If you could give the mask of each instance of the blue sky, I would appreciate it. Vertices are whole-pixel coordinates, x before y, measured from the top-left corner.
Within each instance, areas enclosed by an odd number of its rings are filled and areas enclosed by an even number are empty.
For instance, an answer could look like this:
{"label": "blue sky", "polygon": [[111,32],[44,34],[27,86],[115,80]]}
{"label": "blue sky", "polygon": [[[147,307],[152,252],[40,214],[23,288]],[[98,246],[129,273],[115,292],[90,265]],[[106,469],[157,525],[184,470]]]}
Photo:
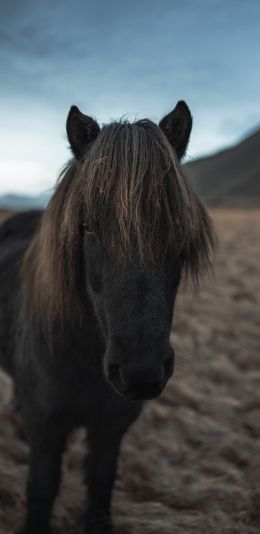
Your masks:
{"label": "blue sky", "polygon": [[193,158],[219,149],[238,140],[260,124],[260,2],[256,0],[181,0],[131,0],[94,0],[7,0],[1,0],[0,41],[0,193],[9,192],[35,193],[51,188],[62,166],[70,156],[65,134],[66,115],[71,104],[77,104],[82,111],[97,118],[100,124],[123,115],[131,119],[147,117],[157,121],[172,108],[179,99],[185,99],[191,109],[194,119],[194,127],[187,158]]}

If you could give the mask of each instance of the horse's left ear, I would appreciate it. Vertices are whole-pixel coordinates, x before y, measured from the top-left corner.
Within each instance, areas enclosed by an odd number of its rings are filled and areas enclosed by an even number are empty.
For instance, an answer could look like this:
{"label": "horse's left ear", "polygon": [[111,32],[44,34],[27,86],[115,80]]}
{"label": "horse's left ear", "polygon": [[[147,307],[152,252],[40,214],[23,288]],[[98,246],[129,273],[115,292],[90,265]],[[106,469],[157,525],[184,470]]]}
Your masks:
{"label": "horse's left ear", "polygon": [[187,148],[192,127],[192,117],[189,109],[187,105],[184,101],[179,101],[174,109],[160,121],[159,126],[166,136],[180,159],[184,156]]}
{"label": "horse's left ear", "polygon": [[66,127],[68,139],[73,153],[78,161],[82,157],[86,149],[87,145],[97,137],[100,131],[100,128],[97,122],[92,118],[81,113],[77,106],[73,105],[70,110],[67,118]]}

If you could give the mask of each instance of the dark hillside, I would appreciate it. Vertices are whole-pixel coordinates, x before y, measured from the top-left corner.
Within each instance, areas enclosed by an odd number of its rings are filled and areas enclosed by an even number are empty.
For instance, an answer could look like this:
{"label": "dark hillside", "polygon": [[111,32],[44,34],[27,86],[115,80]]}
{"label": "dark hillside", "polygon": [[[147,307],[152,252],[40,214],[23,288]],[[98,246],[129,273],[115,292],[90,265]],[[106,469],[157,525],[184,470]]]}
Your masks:
{"label": "dark hillside", "polygon": [[260,202],[260,130],[257,131],[237,145],[209,157],[198,159],[192,162],[186,164],[186,171],[195,189],[201,198],[211,203],[227,203],[248,202],[252,201],[256,202]]}

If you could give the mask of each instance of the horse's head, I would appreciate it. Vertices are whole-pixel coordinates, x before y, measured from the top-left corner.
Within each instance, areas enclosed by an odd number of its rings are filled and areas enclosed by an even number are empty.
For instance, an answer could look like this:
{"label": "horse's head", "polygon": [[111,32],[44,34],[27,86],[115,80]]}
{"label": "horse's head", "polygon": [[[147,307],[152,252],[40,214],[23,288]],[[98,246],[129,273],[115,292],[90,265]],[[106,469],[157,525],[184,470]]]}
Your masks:
{"label": "horse's head", "polygon": [[[194,208],[196,203],[180,173],[178,162],[184,155],[189,139],[192,123],[190,111],[184,102],[179,102],[174,110],[161,121],[159,127],[148,121],[140,121],[134,124],[114,123],[101,130],[94,120],[84,115],[74,105],[70,111],[67,122],[67,133],[75,157],[84,170],[79,173],[79,179],[85,179],[85,195],[86,207],[81,224],[83,228],[84,271],[86,288],[102,331],[106,345],[104,360],[104,369],[107,380],[124,399],[142,399],[156,397],[162,390],[174,369],[174,352],[169,340],[175,298],[185,260],[183,248],[191,246],[192,230],[188,225],[196,225],[199,210]],[[194,220],[186,222],[193,213]],[[171,187],[175,180],[177,187]]]}
{"label": "horse's head", "polygon": [[207,214],[188,185],[179,163],[185,152],[189,139],[192,123],[190,111],[184,102],[179,102],[173,111],[161,120],[159,126],[146,119],[133,123],[123,122],[111,123],[101,129],[93,119],[84,115],[73,105],[67,118],[67,132],[74,158],[62,175],[59,184],[43,219],[40,253],[45,262],[39,262],[37,280],[42,280],[41,299],[46,309],[45,315],[50,324],[56,318],[71,320],[73,304],[76,299],[84,312],[84,306],[90,306],[99,323],[105,345],[103,366],[106,379],[123,399],[144,399],[158,396],[174,370],[174,352],[169,340],[174,304],[181,274],[190,272],[195,280],[204,266],[208,265],[213,242],[211,227]]}

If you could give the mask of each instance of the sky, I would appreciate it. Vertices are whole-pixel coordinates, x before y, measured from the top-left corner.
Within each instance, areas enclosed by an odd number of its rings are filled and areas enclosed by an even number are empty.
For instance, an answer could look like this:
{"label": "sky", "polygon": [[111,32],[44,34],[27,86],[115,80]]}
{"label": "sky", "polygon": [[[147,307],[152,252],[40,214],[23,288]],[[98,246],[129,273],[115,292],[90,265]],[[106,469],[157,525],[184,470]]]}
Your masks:
{"label": "sky", "polygon": [[65,128],[66,117],[72,103],[78,105],[83,112],[96,118],[100,124],[124,116],[130,120],[145,117],[158,121],[173,108],[179,99],[184,99],[190,107],[195,122],[187,155],[187,161],[219,150],[238,141],[260,125],[260,0],[109,0],[1,0],[0,38],[0,194],[12,192],[34,194],[51,189],[62,167],[70,157]]}

